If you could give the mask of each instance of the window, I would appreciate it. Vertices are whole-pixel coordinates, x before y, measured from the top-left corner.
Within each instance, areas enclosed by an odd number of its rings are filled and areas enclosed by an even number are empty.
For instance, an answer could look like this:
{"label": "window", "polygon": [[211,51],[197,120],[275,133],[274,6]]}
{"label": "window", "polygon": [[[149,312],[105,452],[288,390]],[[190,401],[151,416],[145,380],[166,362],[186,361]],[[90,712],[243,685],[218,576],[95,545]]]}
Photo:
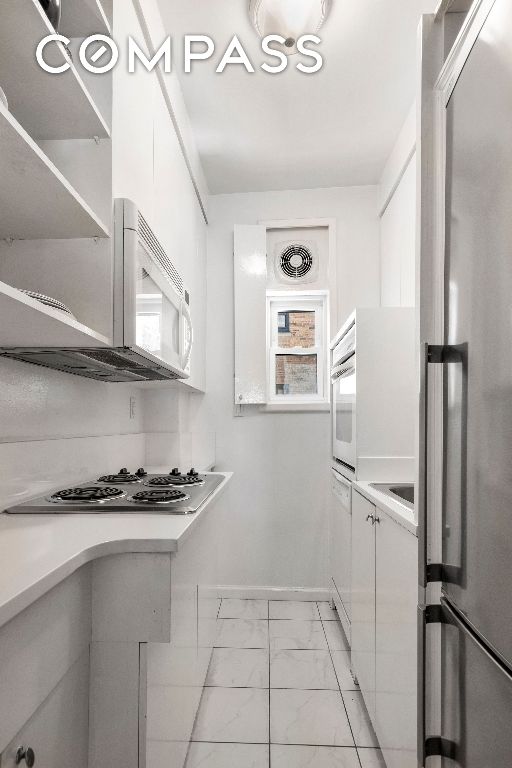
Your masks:
{"label": "window", "polygon": [[267,373],[268,401],[271,404],[303,404],[328,401],[327,372],[327,294],[323,292],[285,292],[285,293],[267,293],[268,359]]}

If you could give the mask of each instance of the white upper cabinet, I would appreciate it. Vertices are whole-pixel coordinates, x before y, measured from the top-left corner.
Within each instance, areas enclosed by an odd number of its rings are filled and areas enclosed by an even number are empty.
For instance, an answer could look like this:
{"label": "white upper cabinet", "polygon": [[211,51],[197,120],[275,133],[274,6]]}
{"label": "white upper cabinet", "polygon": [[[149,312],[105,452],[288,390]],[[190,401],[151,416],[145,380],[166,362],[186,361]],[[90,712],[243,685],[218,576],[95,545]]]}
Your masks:
{"label": "white upper cabinet", "polygon": [[[113,196],[128,198],[136,203],[149,223],[153,225],[154,193],[153,160],[153,103],[155,75],[140,67],[133,74],[129,74],[126,66],[123,62],[114,69],[113,128]],[[135,39],[144,50],[143,34],[132,2],[125,0],[114,0],[114,35],[117,40],[125,40],[129,34]]]}
{"label": "white upper cabinet", "polygon": [[406,306],[410,307],[415,305],[415,261],[416,239],[416,157],[413,155],[381,219],[381,306]]}
{"label": "white upper cabinet", "polygon": [[154,225],[163,246],[174,264],[182,274],[188,262],[193,262],[196,239],[197,212],[200,208],[175,128],[170,116],[168,107],[159,83],[155,76],[154,81]]}
{"label": "white upper cabinet", "polygon": [[185,289],[189,295],[189,305],[194,332],[190,369],[190,378],[185,381],[185,385],[201,390],[205,389],[206,329],[206,225],[167,103],[158,80],[155,77],[153,103],[154,125],[154,194],[153,227],[169,257],[182,276]]}

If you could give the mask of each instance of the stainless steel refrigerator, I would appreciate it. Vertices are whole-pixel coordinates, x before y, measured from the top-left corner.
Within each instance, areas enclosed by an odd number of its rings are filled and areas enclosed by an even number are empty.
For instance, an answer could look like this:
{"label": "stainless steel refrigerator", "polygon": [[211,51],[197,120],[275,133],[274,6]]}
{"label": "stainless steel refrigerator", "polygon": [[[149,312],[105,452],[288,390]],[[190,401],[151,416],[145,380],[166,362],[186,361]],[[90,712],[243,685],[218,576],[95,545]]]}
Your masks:
{"label": "stainless steel refrigerator", "polygon": [[[441,684],[441,728],[424,734],[423,758],[438,756],[442,768],[511,768],[512,760],[512,0],[480,2],[481,15],[476,40],[469,35],[462,68],[455,68],[443,106],[446,110],[445,267],[445,345],[428,348],[429,369],[441,364],[443,372],[443,478],[442,563],[430,563],[426,569],[427,581],[442,583],[441,603],[426,607],[426,637],[435,630],[440,638]],[[440,630],[429,629],[429,624],[441,624]]]}

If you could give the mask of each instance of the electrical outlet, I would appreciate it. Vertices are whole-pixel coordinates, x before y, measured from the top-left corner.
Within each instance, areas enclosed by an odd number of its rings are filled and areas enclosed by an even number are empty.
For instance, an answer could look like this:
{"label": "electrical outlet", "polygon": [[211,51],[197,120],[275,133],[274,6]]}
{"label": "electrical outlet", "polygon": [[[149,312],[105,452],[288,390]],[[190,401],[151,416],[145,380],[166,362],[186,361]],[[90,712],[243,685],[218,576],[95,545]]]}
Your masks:
{"label": "electrical outlet", "polygon": [[130,397],[129,406],[129,416],[131,420],[136,418],[136,399],[135,395]]}

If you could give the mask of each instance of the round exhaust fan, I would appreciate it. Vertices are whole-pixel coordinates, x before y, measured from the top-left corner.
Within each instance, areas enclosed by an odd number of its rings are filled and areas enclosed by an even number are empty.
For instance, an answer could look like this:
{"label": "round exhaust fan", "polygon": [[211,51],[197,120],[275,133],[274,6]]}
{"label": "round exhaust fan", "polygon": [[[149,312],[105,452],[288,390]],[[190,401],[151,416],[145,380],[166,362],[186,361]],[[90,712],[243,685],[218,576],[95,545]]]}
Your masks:
{"label": "round exhaust fan", "polygon": [[312,252],[306,245],[298,243],[293,243],[286,246],[279,256],[279,269],[282,275],[292,281],[304,281],[311,278],[310,274],[313,269],[314,263],[314,258]]}

